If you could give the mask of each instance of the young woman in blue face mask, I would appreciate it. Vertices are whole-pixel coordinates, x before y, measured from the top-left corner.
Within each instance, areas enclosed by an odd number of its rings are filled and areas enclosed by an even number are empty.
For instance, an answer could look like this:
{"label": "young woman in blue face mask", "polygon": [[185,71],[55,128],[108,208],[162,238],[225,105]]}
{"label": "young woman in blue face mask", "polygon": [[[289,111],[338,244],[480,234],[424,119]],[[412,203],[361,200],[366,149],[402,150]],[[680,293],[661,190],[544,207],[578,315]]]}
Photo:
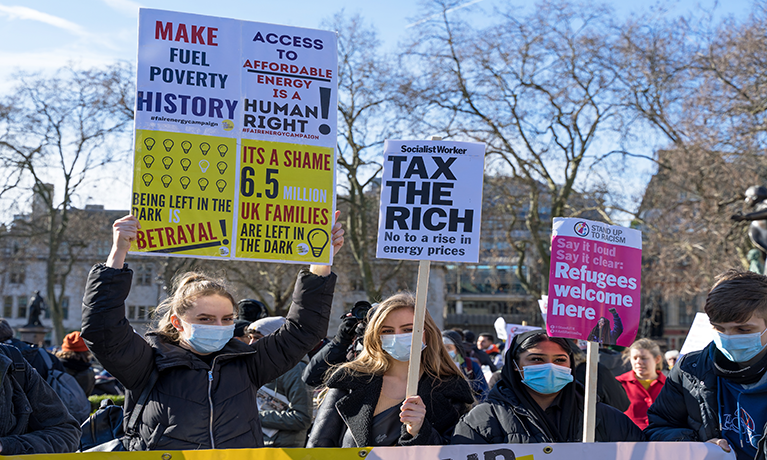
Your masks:
{"label": "young woman in blue face mask", "polygon": [[[129,295],[132,273],[123,262],[140,226],[132,215],[115,221],[113,228],[113,247],[106,264],[97,264],[90,272],[83,301],[83,323],[81,335],[100,363],[126,387],[126,416],[132,412],[139,396],[147,388],[149,393],[135,432],[129,434],[128,450],[178,450],[252,448],[264,446],[256,399],[257,389],[292,368],[326,333],[336,277],[327,266],[313,266],[299,274],[286,324],[275,333],[250,345],[233,338],[235,303],[222,281],[197,273],[186,273],[176,277],[172,295],[159,306],[155,314],[159,321],[145,338],[135,333],[125,317],[125,300]],[[332,233],[333,248],[336,253],[343,243],[343,231],[337,222]]]}
{"label": "young woman in blue face mask", "polygon": [[[573,360],[570,348],[565,339],[549,338],[544,330],[526,332],[514,337],[507,354],[501,380],[490,392],[486,401],[472,409],[457,425],[452,440],[452,444],[550,443],[555,442],[581,442],[583,430],[583,388],[572,380]],[[629,418],[613,407],[597,403],[596,442],[643,441],[642,432]]]}
{"label": "young woman in blue face mask", "polygon": [[370,317],[363,339],[363,350],[355,360],[335,368],[325,383],[329,389],[319,409],[307,447],[346,447],[435,445],[447,443],[460,416],[468,410],[473,401],[472,393],[468,383],[450,358],[442,342],[440,332],[427,310],[425,318],[421,370],[417,396],[405,398],[413,323],[415,299],[411,294],[399,293],[381,302]]}

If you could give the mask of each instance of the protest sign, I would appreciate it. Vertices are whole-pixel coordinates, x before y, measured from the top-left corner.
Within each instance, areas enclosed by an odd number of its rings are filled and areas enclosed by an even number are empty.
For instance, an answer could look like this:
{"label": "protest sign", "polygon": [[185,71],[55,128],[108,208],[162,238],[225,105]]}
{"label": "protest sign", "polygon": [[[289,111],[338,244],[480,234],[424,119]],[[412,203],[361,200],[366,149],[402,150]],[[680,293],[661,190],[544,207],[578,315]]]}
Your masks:
{"label": "protest sign", "polygon": [[511,324],[507,323],[505,326],[505,333],[507,337],[505,340],[503,355],[505,356],[510,347],[511,342],[514,337],[525,332],[542,329],[541,327],[516,324]]}
{"label": "protest sign", "polygon": [[551,263],[546,324],[549,335],[553,336],[588,340],[605,344],[628,346],[633,342],[638,330],[641,309],[640,302],[641,256],[641,231],[575,218],[554,218]]}
{"label": "protest sign", "polygon": [[384,168],[382,180],[377,253],[377,258],[394,259],[464,262],[477,262],[479,255],[484,159],[484,144],[463,142],[386,140],[384,147]]}
{"label": "protest sign", "polygon": [[142,8],[139,14],[139,49],[138,53],[132,212],[142,224],[132,251],[140,254],[330,264],[333,246],[329,244],[335,206],[335,157],[337,98],[337,74],[336,34],[332,32]]}
{"label": "protest sign", "polygon": [[715,332],[706,313],[702,312],[697,312],[689,331],[680,351],[680,355],[684,355],[692,352],[701,350],[713,341]]}

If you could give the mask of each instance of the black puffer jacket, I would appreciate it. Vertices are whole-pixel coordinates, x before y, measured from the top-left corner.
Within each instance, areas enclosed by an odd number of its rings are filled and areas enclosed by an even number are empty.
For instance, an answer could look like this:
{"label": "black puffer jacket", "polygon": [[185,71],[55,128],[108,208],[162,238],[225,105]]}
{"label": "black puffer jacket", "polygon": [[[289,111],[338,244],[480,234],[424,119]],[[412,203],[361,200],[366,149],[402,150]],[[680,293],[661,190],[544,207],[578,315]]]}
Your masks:
{"label": "black puffer jacket", "polygon": [[[502,380],[490,391],[487,400],[474,408],[457,423],[451,443],[458,444],[546,443],[557,442],[581,442],[583,430],[584,403],[581,386],[576,382],[568,383],[559,393],[559,403],[562,407],[559,426],[549,426],[541,409],[531,397],[512,361],[517,349],[531,335],[540,334],[540,331],[530,331],[514,337],[506,356],[506,364],[502,370]],[[641,431],[625,414],[610,406],[597,402],[596,409],[595,441],[600,442],[641,441],[645,438]],[[573,364],[573,357],[569,346],[567,351]]]}
{"label": "black puffer jacket", "polygon": [[210,366],[193,353],[154,334],[148,334],[146,340],[134,332],[124,315],[124,302],[130,290],[132,272],[126,268],[118,270],[99,264],[90,271],[84,297],[82,336],[100,363],[126,387],[126,418],[130,414],[138,396],[147,383],[154,367],[159,371],[159,378],[150,395],[138,427],[139,435],[131,440],[130,450],[190,450],[216,448],[250,448],[264,446],[256,402],[257,389],[293,367],[326,333],[336,276],[332,274],[323,278],[304,271],[299,274],[286,324],[276,332],[256,342],[252,347],[232,338],[216,356]]}
{"label": "black puffer jacket", "polygon": [[2,455],[9,455],[74,452],[78,448],[81,432],[77,421],[71,416],[62,402],[53,389],[43,380],[35,369],[27,362],[22,376],[22,372],[14,370],[14,360],[21,360],[21,353],[13,347],[0,344],[0,445],[2,445]]}
{"label": "black puffer jacket", "polygon": [[[312,429],[307,447],[363,447],[371,445],[370,435],[373,416],[383,384],[383,376],[351,374],[342,370],[332,375],[326,384],[330,389],[322,403]],[[425,373],[418,383],[418,394],[422,399],[426,407],[426,416],[421,429],[415,437],[410,436],[403,424],[397,445],[403,446],[447,444],[455,424],[463,413],[467,411],[473,401],[471,390],[467,381],[461,377],[447,377],[439,383]],[[343,445],[343,440],[348,429],[357,445]]]}

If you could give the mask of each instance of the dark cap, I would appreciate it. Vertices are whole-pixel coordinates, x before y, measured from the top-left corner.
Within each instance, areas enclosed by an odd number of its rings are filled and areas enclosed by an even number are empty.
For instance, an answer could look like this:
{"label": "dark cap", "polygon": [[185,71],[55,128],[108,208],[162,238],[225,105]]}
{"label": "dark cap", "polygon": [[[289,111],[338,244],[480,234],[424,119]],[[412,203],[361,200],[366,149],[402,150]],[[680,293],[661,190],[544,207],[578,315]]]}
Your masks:
{"label": "dark cap", "polygon": [[266,306],[261,302],[255,299],[244,299],[239,301],[237,305],[238,313],[238,319],[244,320],[250,323],[269,316]]}

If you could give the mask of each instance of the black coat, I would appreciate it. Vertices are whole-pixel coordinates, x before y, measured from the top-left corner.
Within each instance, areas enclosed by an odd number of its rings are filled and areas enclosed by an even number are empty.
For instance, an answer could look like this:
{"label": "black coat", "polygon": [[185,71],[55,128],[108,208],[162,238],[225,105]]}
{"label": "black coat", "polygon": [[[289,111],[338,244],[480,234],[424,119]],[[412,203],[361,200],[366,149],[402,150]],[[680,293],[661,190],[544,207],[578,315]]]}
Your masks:
{"label": "black coat", "polygon": [[[319,410],[306,447],[363,447],[371,445],[370,435],[373,416],[383,384],[383,375],[353,375],[342,370],[333,374],[327,383],[329,390]],[[438,382],[425,373],[418,382],[418,393],[426,407],[426,417],[418,434],[414,437],[410,436],[403,424],[397,445],[403,446],[447,444],[455,424],[463,413],[467,411],[473,401],[472,393],[467,381],[461,377],[448,377]],[[347,430],[350,431],[357,445],[341,445]]]}
{"label": "black coat", "polygon": [[216,356],[210,366],[197,355],[155,334],[147,334],[146,340],[134,332],[124,315],[124,302],[130,290],[132,272],[126,268],[117,270],[99,263],[90,271],[84,297],[82,336],[100,363],[126,387],[126,417],[128,417],[155,367],[159,372],[157,383],[151,392],[138,426],[139,435],[130,441],[130,450],[179,450],[249,448],[264,446],[256,402],[256,392],[259,387],[294,367],[300,360],[326,333],[336,276],[319,277],[304,270],[299,274],[286,324],[276,332],[256,342],[252,347],[232,338]]}
{"label": "black coat", "polygon": [[[458,444],[544,443],[559,442],[582,442],[584,409],[583,388],[576,382],[568,383],[559,393],[558,399],[561,409],[558,426],[549,423],[544,412],[532,398],[516,369],[513,358],[527,338],[541,333],[541,331],[529,331],[514,337],[506,356],[506,364],[502,370],[501,380],[490,392],[486,401],[474,408],[457,423],[451,443]],[[597,402],[596,410],[595,440],[599,442],[642,441],[644,437],[641,431],[625,414],[610,406]],[[567,347],[567,351],[572,365],[573,361],[572,351]]]}
{"label": "black coat", "polygon": [[[34,368],[26,363],[23,379],[19,377],[13,367],[13,350],[6,350],[13,347],[0,344],[0,444],[2,444],[2,455],[9,455],[75,452],[78,447],[81,434],[79,424],[70,414],[54,390],[45,382]],[[16,357],[20,359],[20,352]]]}

